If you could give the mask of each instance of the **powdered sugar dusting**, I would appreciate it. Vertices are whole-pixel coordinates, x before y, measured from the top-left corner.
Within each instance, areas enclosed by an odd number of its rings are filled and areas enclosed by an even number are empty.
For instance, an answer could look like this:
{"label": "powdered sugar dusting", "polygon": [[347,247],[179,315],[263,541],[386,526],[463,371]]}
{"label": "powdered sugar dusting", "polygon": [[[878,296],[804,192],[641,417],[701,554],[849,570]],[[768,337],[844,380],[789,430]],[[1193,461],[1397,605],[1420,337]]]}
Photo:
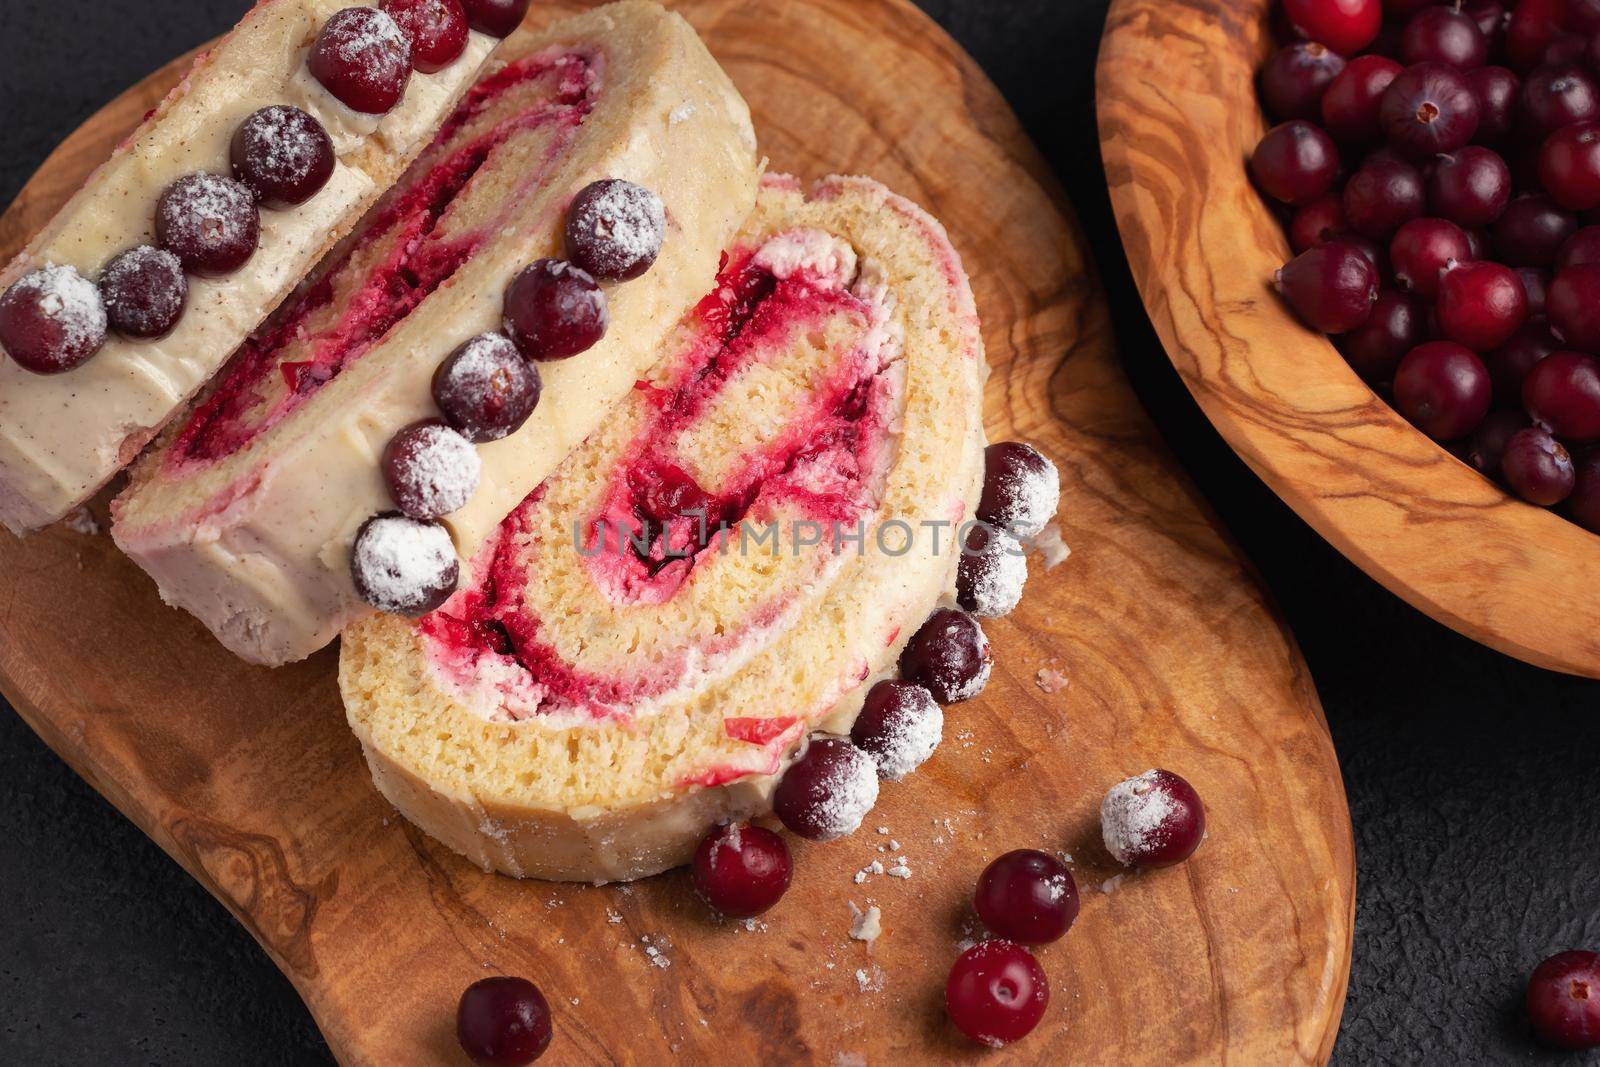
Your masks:
{"label": "powdered sugar dusting", "polygon": [[995,488],[1004,502],[1001,515],[996,517],[996,523],[1018,537],[1026,537],[1039,533],[1054,516],[1060,501],[1059,472],[1051,461],[1029,445],[1017,443],[1028,455],[1028,461],[1010,464],[1003,472],[995,474],[998,483]]}
{"label": "powdered sugar dusting", "polygon": [[36,300],[39,311],[58,326],[62,333],[63,347],[71,351],[96,345],[103,339],[107,326],[107,315],[96,286],[71,267],[47,263],[44,267],[21,278],[10,291]]}
{"label": "powdered sugar dusting", "polygon": [[494,376],[508,358],[523,359],[510,337],[497,333],[484,333],[474,337],[465,343],[451,362],[449,371],[451,388],[475,395],[491,392]]}
{"label": "powdered sugar dusting", "polygon": [[1101,805],[1102,838],[1109,853],[1123,865],[1133,865],[1163,831],[1163,826],[1177,811],[1177,805],[1167,791],[1156,787],[1157,771],[1153,769],[1119,783],[1108,792]]}
{"label": "powdered sugar dusting", "polygon": [[435,516],[446,515],[466,505],[476,491],[481,474],[481,459],[473,445],[457,431],[441,424],[430,424],[416,428],[407,436],[403,469],[407,497],[420,505],[420,512]]}
{"label": "powdered sugar dusting", "polygon": [[840,749],[850,755],[833,763],[825,784],[825,794],[818,807],[816,819],[823,833],[817,840],[830,840],[853,833],[876,804],[879,792],[877,767],[872,758],[851,746]]}
{"label": "powdered sugar dusting", "polygon": [[387,12],[373,8],[365,8],[361,17],[349,17],[330,22],[325,29],[328,40],[339,59],[371,76],[381,76],[397,56],[411,57],[411,42],[397,23]]}
{"label": "powdered sugar dusting", "polygon": [[260,175],[274,182],[288,183],[295,182],[315,167],[326,151],[331,149],[327,136],[316,119],[300,109],[284,105],[273,105],[256,112],[248,121],[248,129],[253,135],[250,140],[250,164]]}
{"label": "powdered sugar dusting", "polygon": [[651,190],[627,181],[613,179],[599,183],[578,197],[568,224],[570,234],[581,234],[585,264],[605,276],[621,276],[645,261],[653,262],[664,240],[666,221],[663,201]]}
{"label": "powdered sugar dusting", "polygon": [[886,716],[884,736],[871,754],[882,777],[896,781],[915,770],[933,754],[942,739],[943,711],[926,688],[910,686],[897,714]]}
{"label": "powdered sugar dusting", "polygon": [[962,562],[964,593],[970,596],[969,610],[982,617],[1001,617],[1013,611],[1020,601],[1028,575],[1025,551],[1017,540],[1003,531],[992,530],[981,548],[974,554],[965,555]]}
{"label": "powdered sugar dusting", "polygon": [[408,612],[432,590],[438,588],[459,565],[450,536],[442,526],[398,516],[385,516],[368,522],[353,551],[353,562],[363,593],[372,605],[382,611],[400,613]]}

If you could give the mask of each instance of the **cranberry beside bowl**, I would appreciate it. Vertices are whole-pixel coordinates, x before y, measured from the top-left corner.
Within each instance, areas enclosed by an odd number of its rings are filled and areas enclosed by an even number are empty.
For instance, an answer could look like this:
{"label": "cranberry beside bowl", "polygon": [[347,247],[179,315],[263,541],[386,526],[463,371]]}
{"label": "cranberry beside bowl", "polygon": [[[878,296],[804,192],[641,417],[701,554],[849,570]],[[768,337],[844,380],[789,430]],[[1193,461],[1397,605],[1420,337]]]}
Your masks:
{"label": "cranberry beside bowl", "polygon": [[1413,605],[1480,642],[1544,667],[1600,678],[1600,464],[1588,460],[1600,447],[1600,35],[1539,14],[1580,0],[1511,0],[1503,15],[1426,0],[1115,0],[1101,49],[1097,98],[1111,196],[1135,278],[1166,349],[1209,419],[1270,486],[1343,553]]}

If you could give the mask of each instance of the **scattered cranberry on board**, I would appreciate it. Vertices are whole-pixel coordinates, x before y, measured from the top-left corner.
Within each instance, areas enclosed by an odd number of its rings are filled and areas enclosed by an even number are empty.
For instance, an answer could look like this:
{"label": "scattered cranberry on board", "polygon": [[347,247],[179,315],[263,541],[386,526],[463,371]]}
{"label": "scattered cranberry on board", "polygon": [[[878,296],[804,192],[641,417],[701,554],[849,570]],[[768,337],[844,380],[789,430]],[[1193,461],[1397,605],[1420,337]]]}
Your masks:
{"label": "scattered cranberry on board", "polygon": [[974,899],[975,911],[988,929],[999,937],[1025,944],[1043,944],[1059,939],[1068,931],[1078,915],[1080,902],[1075,880],[1063,864],[1053,856],[1034,849],[1018,849],[1004,854],[990,863],[979,878]]}
{"label": "scattered cranberry on board", "polygon": [[1204,807],[1196,791],[1185,779],[1167,770],[1153,769],[1117,784],[1109,790],[1101,805],[1102,837],[1108,852],[1124,866],[1143,868],[1161,868],[1181,863],[1194,853],[1204,839],[1206,824]]}
{"label": "scattered cranberry on board", "polygon": [[765,912],[777,903],[788,889],[792,874],[792,862],[789,850],[781,835],[761,827],[735,824],[716,827],[702,840],[692,859],[691,874],[696,891],[715,911],[732,918],[749,918]]}
{"label": "scattered cranberry on board", "polygon": [[1582,1050],[1600,1047],[1600,953],[1574,950],[1559,953],[1541,962],[1531,974],[1526,990],[1525,1007],[1536,1035],[1547,1044],[1570,1050]]}
{"label": "scattered cranberry on board", "polygon": [[1024,1038],[1039,1023],[1049,1002],[1049,983],[1041,966],[1025,947],[1007,940],[989,940],[969,948],[953,964],[946,985],[946,1009],[955,1027],[972,1040],[995,1049]]}
{"label": "scattered cranberry on board", "polygon": [[462,1049],[473,1062],[488,1067],[518,1067],[536,1061],[548,1048],[553,1032],[551,1013],[545,997],[531,982],[518,977],[495,976],[474,983],[462,993],[457,1012],[457,1038]]}

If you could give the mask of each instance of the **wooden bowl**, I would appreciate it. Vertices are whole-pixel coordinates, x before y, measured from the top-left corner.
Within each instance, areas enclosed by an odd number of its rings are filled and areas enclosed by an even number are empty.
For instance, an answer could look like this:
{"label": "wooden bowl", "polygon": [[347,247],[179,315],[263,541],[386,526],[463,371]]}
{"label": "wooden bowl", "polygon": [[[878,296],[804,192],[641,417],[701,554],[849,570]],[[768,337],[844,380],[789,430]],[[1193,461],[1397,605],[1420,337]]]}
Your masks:
{"label": "wooden bowl", "polygon": [[1254,92],[1254,73],[1273,45],[1267,25],[1268,0],[1115,0],[1108,16],[1097,68],[1099,130],[1111,199],[1135,281],[1166,351],[1209,420],[1258,475],[1307,522],[1367,573],[1414,606],[1476,641],[1539,666],[1600,678],[1600,538],[1552,512],[1517,500],[1410,425],[1351,370],[1327,338],[1303,328],[1268,286],[1275,270],[1291,256],[1287,236],[1246,175],[1245,161],[1267,126]]}

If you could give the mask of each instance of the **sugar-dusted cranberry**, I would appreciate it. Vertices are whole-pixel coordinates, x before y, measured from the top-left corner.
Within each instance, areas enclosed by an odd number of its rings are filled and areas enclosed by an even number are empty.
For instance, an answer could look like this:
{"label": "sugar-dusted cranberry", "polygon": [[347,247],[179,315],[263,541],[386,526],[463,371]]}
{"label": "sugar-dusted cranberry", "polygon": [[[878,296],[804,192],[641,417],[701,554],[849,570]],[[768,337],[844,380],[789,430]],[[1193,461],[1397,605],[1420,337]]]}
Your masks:
{"label": "sugar-dusted cranberry", "polygon": [[1373,384],[1389,382],[1401,358],[1425,339],[1425,315],[1416,298],[1392,289],[1380,290],[1369,316],[1364,322],[1338,339],[1338,345],[1347,362],[1365,380]]}
{"label": "sugar-dusted cranberry", "polygon": [[1557,270],[1573,264],[1600,262],[1600,225],[1588,225],[1574,232],[1562,245],[1557,254],[1555,265]]}
{"label": "sugar-dusted cranberry", "polygon": [[1343,206],[1347,222],[1357,232],[1375,240],[1387,241],[1402,224],[1423,214],[1425,205],[1424,177],[1417,168],[1401,161],[1380,158],[1367,160],[1347,181],[1343,193]]}
{"label": "sugar-dusted cranberry", "polygon": [[1545,1043],[1564,1049],[1581,1050],[1600,1047],[1600,953],[1574,950],[1558,953],[1541,962],[1531,974],[1525,994],[1525,1007],[1535,1033]]}
{"label": "sugar-dusted cranberry", "polygon": [[1478,123],[1479,107],[1476,95],[1462,73],[1442,63],[1426,62],[1409,66],[1390,83],[1380,103],[1380,123],[1390,144],[1403,153],[1418,159],[1456,150],[1471,141]]}
{"label": "sugar-dusted cranberry", "polygon": [[876,803],[879,787],[877,768],[872,758],[858,748],[847,738],[820,735],[812,738],[801,756],[784,771],[773,793],[773,811],[786,828],[799,836],[818,841],[832,840],[853,833]]}
{"label": "sugar-dusted cranberry", "polygon": [[1557,272],[1547,291],[1546,310],[1553,331],[1567,347],[1589,352],[1600,352],[1600,263],[1579,263],[1562,268]]}
{"label": "sugar-dusted cranberry", "polygon": [[1469,439],[1465,455],[1467,462],[1483,475],[1497,481],[1502,478],[1502,466],[1507,444],[1516,433],[1530,426],[1531,422],[1522,411],[1503,410],[1490,412]]}
{"label": "sugar-dusted cranberry", "polygon": [[402,100],[412,69],[411,42],[391,15],[370,7],[350,7],[334,13],[321,28],[307,58],[310,73],[338,100],[353,110],[368,114],[385,114]]}
{"label": "sugar-dusted cranberry", "polygon": [[1290,244],[1297,253],[1345,233],[1346,228],[1341,197],[1336,193],[1330,192],[1296,209],[1289,224]]}
{"label": "sugar-dusted cranberry", "polygon": [[0,346],[17,364],[34,373],[51,374],[73,370],[95,355],[105,341],[108,317],[99,289],[70,266],[50,265],[23,276],[0,295]]}
{"label": "sugar-dusted cranberry", "polygon": [[657,259],[665,233],[665,210],[661,199],[651,190],[621,179],[605,179],[591,183],[579,192],[568,209],[565,231],[567,252],[572,262],[598,279],[610,281],[630,280],[644,274]]}
{"label": "sugar-dusted cranberry", "polygon": [[1267,195],[1288,204],[1305,204],[1321,196],[1331,188],[1338,172],[1339,162],[1337,148],[1325,132],[1307,121],[1294,120],[1271,128],[1256,146],[1249,163],[1251,174],[1259,188]]}
{"label": "sugar-dusted cranberry", "polygon": [[792,874],[792,862],[789,850],[781,835],[757,826],[723,825],[711,830],[696,849],[691,866],[692,881],[699,895],[719,913],[732,918],[748,918],[766,912],[779,901],[789,886]]}
{"label": "sugar-dusted cranberry", "polygon": [[1544,196],[1533,194],[1512,199],[1492,228],[1492,238],[1496,252],[1503,261],[1512,266],[1548,267],[1553,263],[1562,245],[1579,227],[1576,216],[1561,209]]}
{"label": "sugar-dusted cranberry", "polygon": [[415,617],[425,614],[445,603],[459,581],[459,564],[449,532],[437,522],[423,522],[392,512],[367,519],[358,531],[351,551],[351,570],[355,588],[364,601],[381,611]]}
{"label": "sugar-dusted cranberry", "polygon": [[1566,32],[1563,28],[1565,0],[1520,0],[1513,8],[1506,30],[1505,42],[1507,54],[1513,65],[1520,71],[1530,70],[1541,62],[1549,46]]}
{"label": "sugar-dusted cranberry", "polygon": [[1476,21],[1469,15],[1453,7],[1432,6],[1419,11],[1406,22],[1401,39],[1401,60],[1408,65],[1426,62],[1445,63],[1463,72],[1483,66],[1488,57],[1488,42]]}
{"label": "sugar-dusted cranberry", "polygon": [[1588,74],[1575,64],[1542,66],[1530,73],[1522,84],[1519,101],[1520,132],[1536,143],[1563,126],[1600,117],[1600,92]]}
{"label": "sugar-dusted cranberry", "polygon": [[1351,330],[1366,320],[1376,299],[1379,277],[1368,258],[1348,242],[1336,239],[1306,250],[1276,272],[1275,287],[1306,325],[1323,333],[1336,334]]}
{"label": "sugar-dusted cranberry", "polygon": [[1591,532],[1600,533],[1600,450],[1591,450],[1576,460],[1575,483],[1573,491],[1566,501],[1564,510],[1571,520]]}
{"label": "sugar-dusted cranberry", "polygon": [[1079,896],[1073,876],[1060,861],[1046,853],[1031,849],[1017,849],[1002,855],[990,863],[979,878],[974,899],[975,912],[987,928],[997,936],[1025,944],[1043,944],[1057,940],[1069,930],[1079,912]]}
{"label": "sugar-dusted cranberry", "polygon": [[499,440],[520,428],[537,406],[543,386],[537,368],[524,359],[516,345],[502,333],[485,333],[467,340],[439,365],[432,380],[432,394],[447,423],[473,444]]}
{"label": "sugar-dusted cranberry", "polygon": [[1367,47],[1377,35],[1383,19],[1382,0],[1283,0],[1284,14],[1296,33],[1308,39],[1322,42],[1342,55],[1351,55]]}
{"label": "sugar-dusted cranberry", "polygon": [[987,683],[992,667],[992,656],[988,640],[976,619],[959,609],[936,609],[911,638],[900,657],[900,669],[903,677],[926,687],[941,704],[957,703],[977,696]]}
{"label": "sugar-dusted cranberry", "polygon": [[553,1033],[552,1017],[545,996],[530,982],[518,977],[496,976],[479,980],[467,988],[460,999],[457,1016],[457,1038],[462,1049],[475,1063],[489,1067],[519,1067],[537,1060],[549,1046]]}
{"label": "sugar-dusted cranberry", "polygon": [[195,173],[176,180],[160,195],[155,214],[155,231],[160,245],[179,257],[187,271],[206,276],[226,275],[238,269],[253,256],[259,241],[259,213],[254,194],[244,183],[209,173]]}
{"label": "sugar-dusted cranberry", "polygon": [[334,172],[335,155],[331,139],[320,121],[301,109],[284,105],[272,105],[252,113],[236,129],[230,145],[230,155],[233,175],[251,189],[265,206],[275,208],[304,203],[323,188]]}
{"label": "sugar-dusted cranberry", "polygon": [[1562,127],[1549,135],[1539,152],[1538,169],[1541,184],[1552,200],[1562,207],[1574,211],[1585,211],[1600,205],[1600,122],[1586,121]]}
{"label": "sugar-dusted cranberry", "polygon": [[182,315],[188,294],[188,284],[181,261],[172,252],[145,245],[121,253],[108,262],[102,270],[98,284],[110,327],[127,338],[152,339],[165,336],[172,330]]}
{"label": "sugar-dusted cranberry", "polygon": [[1491,261],[1475,261],[1461,264],[1440,276],[1435,310],[1440,331],[1444,337],[1480,353],[1503,345],[1527,318],[1527,301],[1520,277],[1508,267]]}
{"label": "sugar-dusted cranberry", "polygon": [[1523,404],[1535,422],[1569,444],[1589,444],[1600,440],[1600,362],[1590,355],[1569,351],[1557,351],[1539,361],[1529,370],[1523,384]]}
{"label": "sugar-dusted cranberry", "polygon": [[471,28],[495,37],[504,38],[516,30],[523,20],[532,0],[463,0]]}
{"label": "sugar-dusted cranberry", "polygon": [[420,73],[433,73],[443,69],[462,55],[467,43],[469,30],[466,12],[460,0],[381,0],[381,10],[391,16],[410,43],[412,67]]}
{"label": "sugar-dusted cranberry", "polygon": [[438,420],[429,420],[410,425],[395,434],[386,447],[380,466],[391,497],[402,513],[411,518],[425,521],[440,518],[466,505],[476,491],[481,473],[481,461],[476,449],[463,435]]}
{"label": "sugar-dusted cranberry", "polygon": [[1482,362],[1471,350],[1451,341],[1435,341],[1420,345],[1405,356],[1396,370],[1393,393],[1396,408],[1423,432],[1440,441],[1454,440],[1470,434],[1481,422],[1489,410],[1492,392],[1488,373]]}
{"label": "sugar-dusted cranberry", "polygon": [[1440,218],[1419,218],[1407,222],[1397,231],[1390,243],[1390,258],[1396,282],[1403,289],[1430,300],[1438,294],[1440,275],[1472,257],[1468,236],[1458,225]]}
{"label": "sugar-dusted cranberry", "polygon": [[1379,140],[1381,134],[1378,112],[1383,93],[1403,67],[1392,59],[1376,55],[1362,55],[1354,58],[1329,82],[1320,99],[1320,112],[1323,124],[1330,135],[1343,144],[1360,146]]}
{"label": "sugar-dusted cranberry", "polygon": [[978,523],[971,527],[962,546],[957,573],[957,602],[964,609],[982,617],[999,617],[1009,614],[1019,602],[1028,576],[1024,549],[1016,539],[1006,532]]}
{"label": "sugar-dusted cranberry", "polygon": [[1502,457],[1502,474],[1507,485],[1522,499],[1540,506],[1554,506],[1569,496],[1575,484],[1574,466],[1570,453],[1547,431],[1536,426],[1519,430],[1507,440]]}
{"label": "sugar-dusted cranberry", "polygon": [[1428,178],[1428,200],[1433,213],[1465,228],[1487,226],[1499,217],[1509,202],[1512,185],[1510,171],[1503,158],[1490,149],[1473,144],[1436,159]]}
{"label": "sugar-dusted cranberry", "polygon": [[897,781],[913,771],[930,757],[942,739],[943,711],[925,686],[901,680],[882,680],[869,690],[851,731],[852,742],[875,761],[879,777]]}
{"label": "sugar-dusted cranberry", "polygon": [[1506,141],[1513,129],[1521,84],[1520,79],[1509,69],[1497,66],[1477,68],[1467,74],[1468,82],[1479,104],[1479,124],[1473,138],[1480,144],[1499,145]]}
{"label": "sugar-dusted cranberry", "polygon": [[1126,866],[1149,868],[1167,867],[1184,861],[1192,855],[1202,842],[1206,824],[1204,807],[1196,791],[1185,779],[1167,770],[1153,769],[1118,783],[1108,791],[1101,805],[1102,837],[1106,848],[1114,859]]}
{"label": "sugar-dusted cranberry", "polygon": [[1506,343],[1482,355],[1491,378],[1495,403],[1500,406],[1521,408],[1524,379],[1534,365],[1561,347],[1545,323],[1530,321],[1521,326]]}
{"label": "sugar-dusted cranberry", "polygon": [[567,261],[547,258],[538,260],[521,271],[508,287],[504,301],[505,323],[508,333],[528,358],[543,361],[563,359],[587,350],[602,338],[610,321],[605,294],[590,274]]}
{"label": "sugar-dusted cranberry", "polygon": [[1020,538],[1035,535],[1054,517],[1060,501],[1059,475],[1054,463],[1033,447],[1023,442],[1007,441],[986,447],[984,481],[976,516],[981,521]]}
{"label": "sugar-dusted cranberry", "polygon": [[1049,1003],[1049,984],[1043,968],[1026,948],[1009,940],[986,940],[966,950],[953,964],[946,985],[946,1009],[954,1025],[971,1040],[991,1048],[1000,1048],[1023,1038],[1037,1026]]}

